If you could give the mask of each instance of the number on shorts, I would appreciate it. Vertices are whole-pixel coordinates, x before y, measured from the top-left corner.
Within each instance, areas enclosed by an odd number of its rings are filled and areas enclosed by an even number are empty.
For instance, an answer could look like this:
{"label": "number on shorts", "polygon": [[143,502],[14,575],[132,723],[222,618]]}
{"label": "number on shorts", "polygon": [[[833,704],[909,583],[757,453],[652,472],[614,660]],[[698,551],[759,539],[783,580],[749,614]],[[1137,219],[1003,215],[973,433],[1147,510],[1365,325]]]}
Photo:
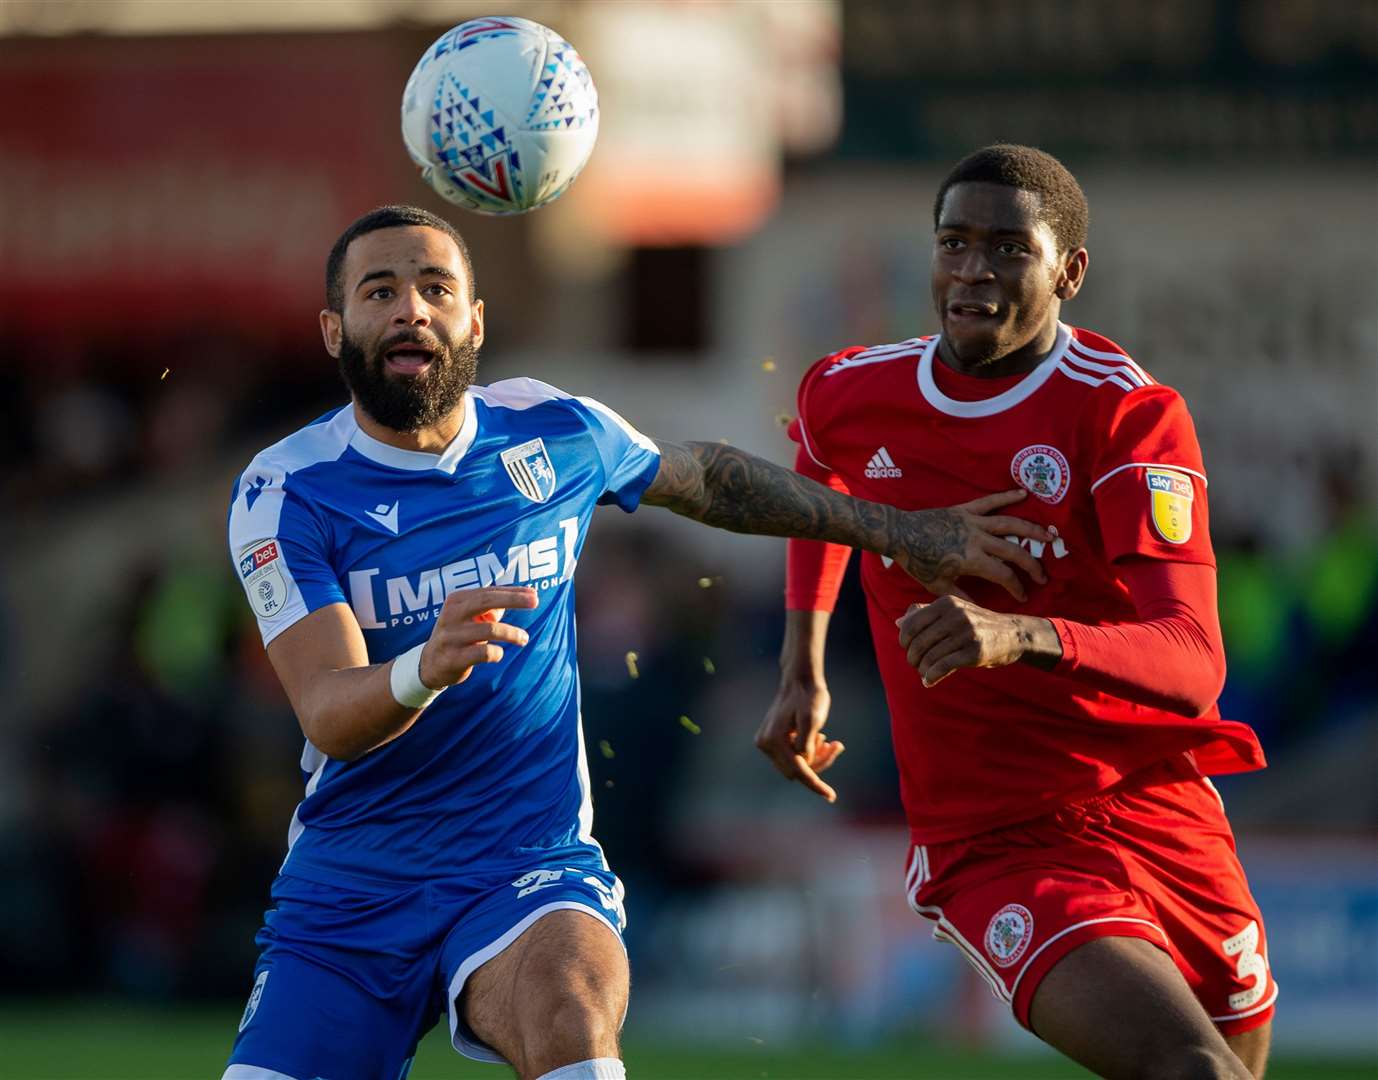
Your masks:
{"label": "number on shorts", "polygon": [[1260,933],[1257,922],[1252,919],[1241,932],[1222,941],[1222,949],[1226,956],[1238,956],[1236,971],[1240,981],[1251,978],[1255,981],[1250,988],[1230,995],[1228,999],[1229,1006],[1236,1011],[1245,1009],[1257,1003],[1263,996],[1267,987],[1267,963],[1265,957],[1258,952]]}

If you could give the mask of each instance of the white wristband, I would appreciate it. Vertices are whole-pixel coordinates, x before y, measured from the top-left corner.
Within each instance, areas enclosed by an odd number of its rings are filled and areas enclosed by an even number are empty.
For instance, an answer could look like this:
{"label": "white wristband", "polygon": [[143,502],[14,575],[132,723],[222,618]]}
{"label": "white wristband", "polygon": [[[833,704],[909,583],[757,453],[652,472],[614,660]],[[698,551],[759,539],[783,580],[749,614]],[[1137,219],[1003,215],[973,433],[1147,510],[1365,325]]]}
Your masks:
{"label": "white wristband", "polygon": [[424,709],[443,691],[430,688],[422,682],[419,672],[421,657],[425,643],[423,642],[397,656],[393,661],[390,673],[390,686],[393,697],[400,704],[411,709]]}

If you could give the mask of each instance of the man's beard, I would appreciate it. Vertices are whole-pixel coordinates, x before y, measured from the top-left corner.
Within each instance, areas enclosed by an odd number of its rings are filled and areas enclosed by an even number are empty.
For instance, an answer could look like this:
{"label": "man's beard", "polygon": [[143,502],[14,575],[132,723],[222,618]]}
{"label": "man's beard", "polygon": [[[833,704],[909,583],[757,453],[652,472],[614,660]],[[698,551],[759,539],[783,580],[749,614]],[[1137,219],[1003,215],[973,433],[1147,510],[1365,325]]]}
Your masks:
{"label": "man's beard", "polygon": [[[468,337],[460,343],[447,346],[436,339],[411,332],[386,338],[371,355],[346,333],[342,332],[339,366],[343,380],[361,408],[378,423],[400,432],[409,433],[438,422],[456,407],[465,391],[476,379],[479,352]],[[421,344],[432,350],[431,366],[421,375],[389,375],[386,370],[385,354],[400,344]]]}

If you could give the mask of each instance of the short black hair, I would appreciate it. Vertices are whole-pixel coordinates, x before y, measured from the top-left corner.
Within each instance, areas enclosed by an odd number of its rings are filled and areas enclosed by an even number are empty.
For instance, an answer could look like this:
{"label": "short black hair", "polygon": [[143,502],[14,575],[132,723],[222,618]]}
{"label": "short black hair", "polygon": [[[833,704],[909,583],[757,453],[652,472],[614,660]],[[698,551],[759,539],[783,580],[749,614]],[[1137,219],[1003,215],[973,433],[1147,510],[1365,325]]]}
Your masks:
{"label": "short black hair", "polygon": [[468,282],[469,301],[474,302],[476,291],[472,264],[467,245],[461,235],[449,222],[422,208],[406,205],[389,205],[376,208],[357,219],[342,233],[333,246],[327,259],[325,279],[327,308],[342,313],[344,304],[344,287],[341,278],[345,257],[350,244],[360,236],[383,229],[416,226],[430,227],[444,233],[454,241],[458,249]]}
{"label": "short black hair", "polygon": [[1012,144],[994,144],[971,153],[956,164],[939,187],[933,209],[935,229],[938,224],[944,199],[951,186],[965,182],[983,182],[1005,185],[1039,195],[1041,218],[1051,229],[1062,251],[1067,252],[1085,246],[1089,213],[1085,195],[1076,179],[1058,159],[1034,147]]}

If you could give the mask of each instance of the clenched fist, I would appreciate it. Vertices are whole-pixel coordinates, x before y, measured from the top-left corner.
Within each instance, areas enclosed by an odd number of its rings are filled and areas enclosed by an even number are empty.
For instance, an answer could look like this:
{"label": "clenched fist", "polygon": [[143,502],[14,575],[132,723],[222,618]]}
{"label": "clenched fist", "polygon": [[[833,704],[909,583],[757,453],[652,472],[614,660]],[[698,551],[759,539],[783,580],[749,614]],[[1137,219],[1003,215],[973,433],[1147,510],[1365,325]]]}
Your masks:
{"label": "clenched fist", "polygon": [[932,687],[960,667],[998,667],[1022,661],[1047,670],[1052,668],[1062,656],[1061,642],[1051,623],[1044,618],[993,612],[964,599],[949,595],[928,604],[913,604],[897,622],[900,647],[906,650],[907,662],[918,671],[925,687]]}

